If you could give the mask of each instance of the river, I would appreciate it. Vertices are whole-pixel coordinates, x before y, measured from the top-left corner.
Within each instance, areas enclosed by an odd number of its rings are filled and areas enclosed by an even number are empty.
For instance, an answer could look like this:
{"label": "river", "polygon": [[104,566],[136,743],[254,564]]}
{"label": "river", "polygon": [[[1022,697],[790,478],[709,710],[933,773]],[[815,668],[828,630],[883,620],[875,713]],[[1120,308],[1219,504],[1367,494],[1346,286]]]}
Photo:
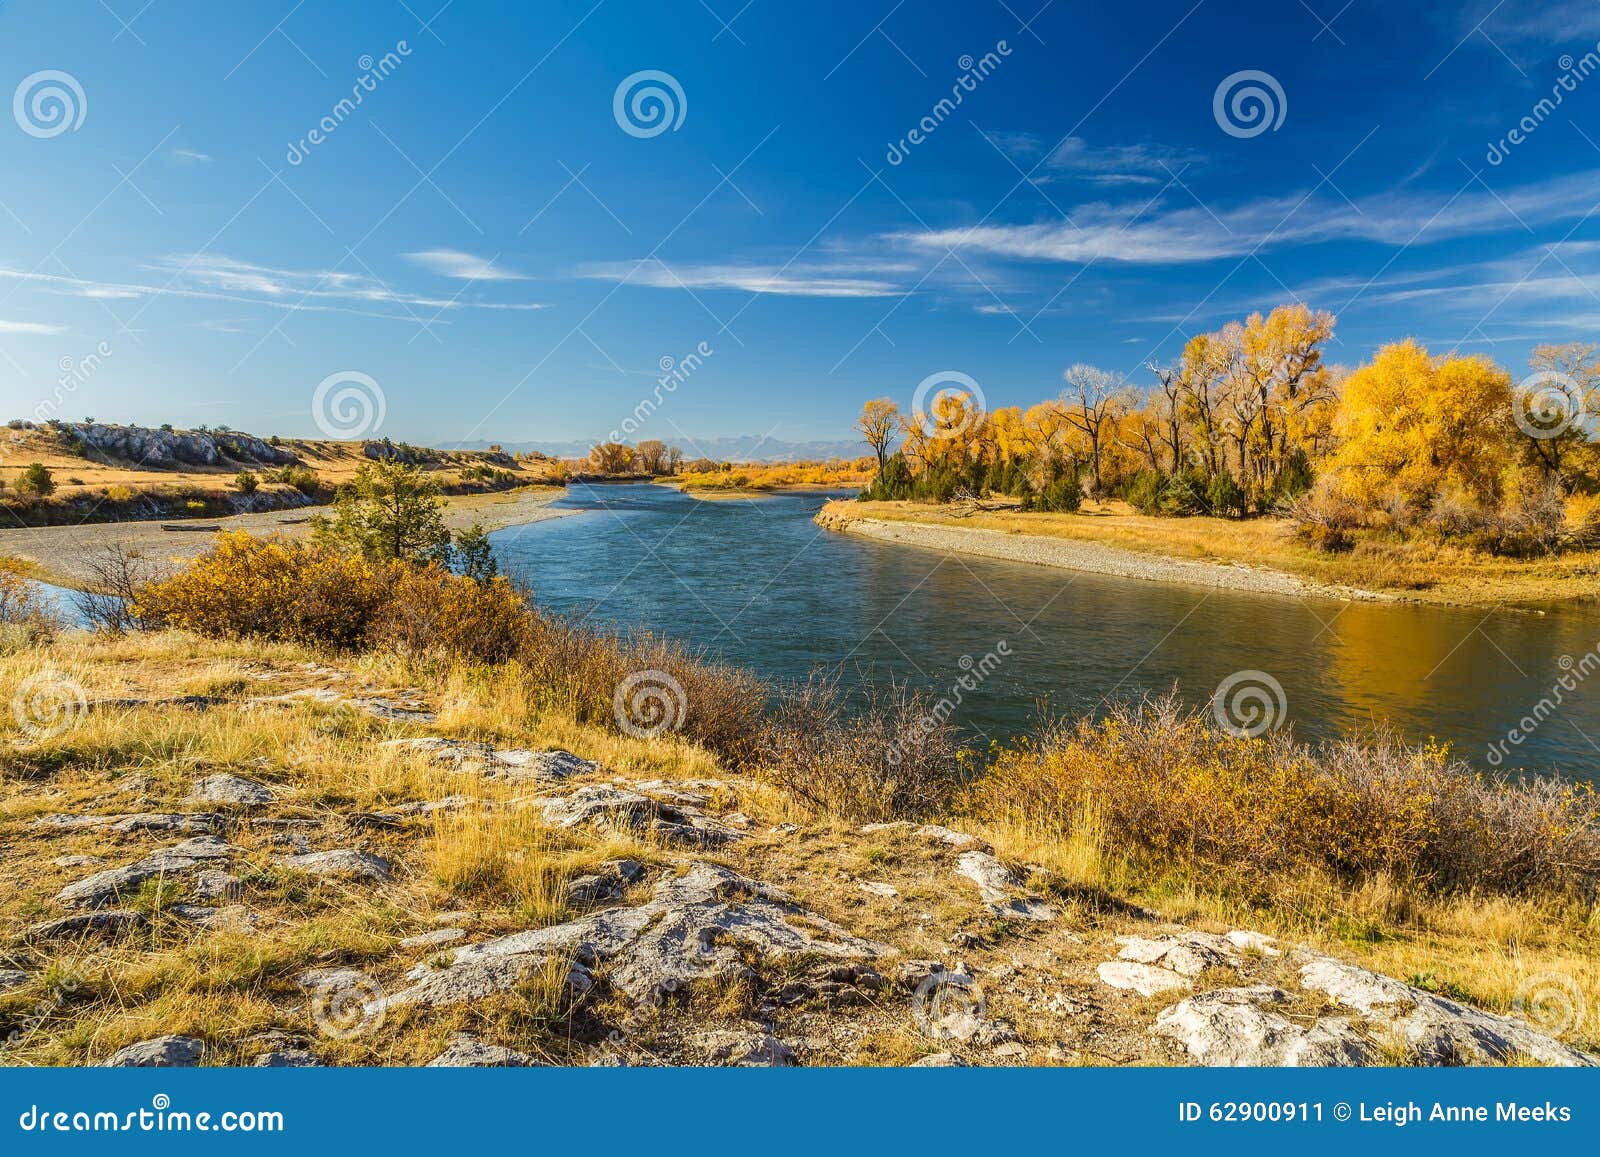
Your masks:
{"label": "river", "polygon": [[[1190,704],[1206,705],[1221,682],[1239,672],[1264,672],[1281,687],[1286,720],[1303,738],[1337,738],[1385,722],[1413,741],[1435,736],[1482,769],[1525,769],[1595,780],[1600,768],[1600,655],[1600,613],[1558,606],[1539,614],[1267,596],[1093,575],[888,544],[823,530],[811,520],[828,495],[784,494],[752,500],[699,501],[662,485],[576,485],[558,504],[579,515],[498,531],[491,538],[501,562],[530,582],[540,605],[619,629],[650,629],[776,679],[800,679],[816,666],[839,668],[848,681],[867,673],[911,679],[935,695],[961,699],[953,717],[978,738],[1009,739],[1029,729],[1044,705],[1058,713],[1093,711],[1106,702],[1176,689]],[[1513,744],[1507,734],[1535,711],[1545,714]],[[1535,706],[1559,693],[1564,702],[1548,714]],[[1596,663],[1591,688],[1579,675]],[[1564,673],[1575,691],[1556,687]]]}

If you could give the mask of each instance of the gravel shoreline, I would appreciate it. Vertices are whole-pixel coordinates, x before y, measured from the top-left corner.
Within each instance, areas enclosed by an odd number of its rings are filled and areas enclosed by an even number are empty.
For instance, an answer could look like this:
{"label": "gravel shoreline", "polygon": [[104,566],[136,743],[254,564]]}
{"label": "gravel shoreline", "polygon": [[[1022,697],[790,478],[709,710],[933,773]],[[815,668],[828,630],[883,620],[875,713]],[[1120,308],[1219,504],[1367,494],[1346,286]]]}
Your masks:
{"label": "gravel shoreline", "polygon": [[827,528],[878,540],[950,553],[965,554],[1118,577],[1296,597],[1314,596],[1345,600],[1387,601],[1389,597],[1374,591],[1312,583],[1286,572],[1232,564],[1194,561],[1140,553],[1106,545],[1034,535],[1013,534],[992,530],[833,515],[816,521]]}
{"label": "gravel shoreline", "polygon": [[[156,561],[186,562],[210,548],[215,535],[204,528],[247,531],[259,535],[280,534],[290,538],[303,538],[311,533],[310,517],[330,508],[319,506],[196,520],[182,531],[163,531],[162,525],[186,525],[176,519],[0,529],[0,557],[16,557],[37,567],[38,577],[60,586],[77,587],[93,579],[86,566],[97,552],[110,545],[135,550]],[[549,505],[566,492],[562,489],[541,487],[527,490],[445,497],[444,522],[453,531],[480,522],[489,531],[565,516],[577,511],[551,509]]]}

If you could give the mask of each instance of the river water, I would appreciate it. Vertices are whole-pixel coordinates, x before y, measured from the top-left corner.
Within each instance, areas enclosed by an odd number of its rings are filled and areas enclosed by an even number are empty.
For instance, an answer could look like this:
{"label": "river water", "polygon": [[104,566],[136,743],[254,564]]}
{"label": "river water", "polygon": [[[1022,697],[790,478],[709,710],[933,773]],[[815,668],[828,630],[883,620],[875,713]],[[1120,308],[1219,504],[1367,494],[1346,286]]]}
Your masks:
{"label": "river water", "polygon": [[[491,538],[502,563],[531,582],[540,605],[619,629],[650,629],[771,677],[799,679],[816,666],[839,668],[848,681],[870,672],[913,680],[934,694],[960,700],[953,717],[979,738],[1011,738],[1027,730],[1045,704],[1058,714],[1094,711],[1106,702],[1170,690],[1203,707],[1224,680],[1240,672],[1262,672],[1281,686],[1286,719],[1303,738],[1335,738],[1386,722],[1414,741],[1436,736],[1482,769],[1558,770],[1577,779],[1600,779],[1600,655],[1600,612],[1559,606],[1538,614],[1287,598],[1093,575],[887,544],[822,530],[811,521],[827,495],[787,494],[752,500],[697,501],[663,485],[576,485],[558,504],[581,514],[496,532]],[[1507,735],[1536,710],[1540,715],[1514,744]],[[1258,675],[1248,675],[1235,688],[1259,686],[1276,695]],[[964,674],[977,689],[957,687]],[[1564,675],[1576,690],[1556,687]]]}

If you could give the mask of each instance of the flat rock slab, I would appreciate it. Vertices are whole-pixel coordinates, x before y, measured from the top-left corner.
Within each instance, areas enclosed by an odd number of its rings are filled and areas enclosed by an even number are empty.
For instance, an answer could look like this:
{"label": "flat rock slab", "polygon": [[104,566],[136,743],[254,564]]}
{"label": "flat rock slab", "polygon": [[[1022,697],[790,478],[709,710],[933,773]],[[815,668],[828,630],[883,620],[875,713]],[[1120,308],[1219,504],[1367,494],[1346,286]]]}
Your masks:
{"label": "flat rock slab", "polygon": [[269,804],[276,798],[274,791],[262,784],[239,776],[223,773],[204,778],[195,785],[191,798],[204,802],[228,804],[247,808]]}
{"label": "flat rock slab", "polygon": [[667,803],[639,792],[608,785],[588,785],[577,789],[571,795],[548,800],[543,803],[543,818],[547,823],[566,828],[592,824],[617,832],[652,832],[671,842],[700,846],[715,846],[745,838],[747,833],[724,824],[691,805]]}
{"label": "flat rock slab", "polygon": [[0,969],[0,993],[8,992],[26,985],[31,979],[30,974],[21,970],[9,969]]}
{"label": "flat rock slab", "polygon": [[141,912],[119,909],[102,909],[95,911],[76,914],[32,925],[24,934],[24,939],[30,942],[52,941],[93,936],[109,939],[135,932],[147,927],[149,922]]}
{"label": "flat rock slab", "polygon": [[446,927],[404,938],[398,943],[401,949],[412,950],[420,948],[434,948],[441,947],[465,938],[467,932],[462,928]]}
{"label": "flat rock slab", "polygon": [[692,1048],[710,1064],[737,1067],[780,1067],[793,1066],[799,1063],[795,1050],[781,1040],[763,1031],[713,1031],[696,1034],[691,1041]]}
{"label": "flat rock slab", "polygon": [[801,956],[840,960],[869,959],[892,954],[895,949],[856,936],[799,906],[774,886],[746,878],[721,865],[695,861],[685,874],[660,881],[645,904],[595,912],[564,924],[522,932],[453,950],[444,969],[421,965],[407,973],[417,984],[386,999],[390,1005],[458,1003],[510,988],[552,956],[575,960],[585,969],[609,961],[609,984],[635,1001],[652,1003],[698,979],[747,972],[746,956],[760,960]]}
{"label": "flat rock slab", "polygon": [[1055,910],[1042,899],[1028,894],[1023,890],[1022,881],[990,853],[978,850],[968,850],[958,856],[956,873],[976,883],[986,908],[996,916],[1046,922],[1055,919]]}
{"label": "flat rock slab", "polygon": [[290,1067],[322,1067],[322,1062],[308,1050],[295,1048],[270,1051],[254,1059],[253,1067],[275,1068]]}
{"label": "flat rock slab", "polygon": [[59,903],[77,907],[100,907],[121,894],[135,890],[147,880],[161,876],[186,874],[197,870],[208,862],[225,859],[232,855],[235,849],[214,836],[200,836],[154,853],[133,864],[103,871],[63,888],[56,897]]}
{"label": "flat rock slab", "polygon": [[1200,1063],[1209,1066],[1344,1067],[1374,1064],[1378,1058],[1373,1046],[1345,1017],[1324,1017],[1307,1027],[1290,1020],[1273,1007],[1287,1005],[1291,998],[1280,989],[1264,985],[1212,990],[1183,1000],[1158,1014],[1153,1034],[1176,1041]]}
{"label": "flat rock slab", "polygon": [[495,748],[491,744],[441,737],[418,737],[385,741],[382,745],[426,753],[437,762],[459,769],[476,771],[488,777],[518,782],[554,783],[575,776],[599,772],[600,765],[563,750],[536,751],[518,748]]}
{"label": "flat rock slab", "polygon": [[427,1063],[426,1067],[526,1067],[535,1063],[527,1055],[507,1047],[485,1043],[464,1034],[453,1039],[443,1052]]}
{"label": "flat rock slab", "polygon": [[223,825],[223,817],[214,813],[139,813],[113,816],[75,815],[52,815],[36,820],[36,826],[65,830],[76,830],[89,828],[110,830],[122,834],[148,832],[209,834],[220,831]]}
{"label": "flat rock slab", "polygon": [[1300,969],[1300,981],[1306,989],[1322,993],[1366,1015],[1370,1028],[1429,1065],[1500,1064],[1526,1058],[1542,1065],[1591,1067],[1600,1064],[1600,1058],[1570,1047],[1516,1019],[1470,1007],[1360,967],[1323,956],[1312,956]]}
{"label": "flat rock slab", "polygon": [[389,881],[393,875],[391,862],[382,857],[354,849],[336,849],[327,851],[306,853],[279,857],[277,863],[292,870],[320,876],[329,876],[381,881]]}
{"label": "flat rock slab", "polygon": [[178,1035],[166,1035],[130,1045],[116,1052],[105,1062],[107,1067],[191,1067],[197,1065],[204,1051],[204,1042],[198,1038]]}
{"label": "flat rock slab", "polygon": [[1097,975],[1102,983],[1117,989],[1133,991],[1139,995],[1147,997],[1170,991],[1186,990],[1191,987],[1191,981],[1178,973],[1149,964],[1117,960],[1100,964],[1097,968]]}

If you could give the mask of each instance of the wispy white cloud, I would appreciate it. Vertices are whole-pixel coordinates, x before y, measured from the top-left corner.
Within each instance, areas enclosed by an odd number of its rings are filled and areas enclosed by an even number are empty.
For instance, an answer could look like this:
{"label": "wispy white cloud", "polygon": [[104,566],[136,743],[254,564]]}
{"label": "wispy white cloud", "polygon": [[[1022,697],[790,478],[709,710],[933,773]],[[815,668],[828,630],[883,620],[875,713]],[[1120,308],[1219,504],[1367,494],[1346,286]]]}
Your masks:
{"label": "wispy white cloud", "polygon": [[340,270],[295,270],[250,263],[219,254],[172,254],[145,265],[146,269],[161,276],[154,282],[104,281],[0,266],[0,279],[38,284],[43,292],[93,298],[135,298],[156,296],[262,306],[290,312],[327,312],[413,322],[421,311],[431,315],[457,310],[529,310],[543,308],[539,303],[487,302],[461,296],[443,297],[416,294],[394,288],[371,276]]}
{"label": "wispy white cloud", "polygon": [[1018,259],[1078,263],[1096,261],[1148,265],[1170,265],[1244,256],[1253,252],[1340,240],[1369,241],[1392,246],[1430,243],[1450,238],[1519,230],[1532,226],[1575,220],[1597,209],[1597,173],[1585,172],[1495,193],[1478,186],[1456,195],[1399,190],[1379,194],[1353,203],[1318,193],[1258,199],[1231,207],[1152,207],[1147,204],[1090,203],[1069,209],[1071,221],[910,231],[892,235],[893,239],[921,248],[967,250]]}
{"label": "wispy white cloud", "polygon": [[[879,277],[853,275],[854,267],[831,264],[812,267],[741,264],[707,264],[670,266],[656,258],[638,262],[601,263],[583,268],[578,276],[627,284],[673,289],[730,289],[753,293],[789,296],[836,298],[864,298],[894,296],[905,292],[899,285]],[[907,267],[904,262],[895,264],[897,269]]]}
{"label": "wispy white cloud", "polygon": [[12,321],[0,319],[0,334],[49,336],[66,332],[65,327],[48,324],[28,322]]}
{"label": "wispy white cloud", "polygon": [[1174,148],[1147,141],[1128,145],[1092,145],[1082,137],[1070,136],[1051,146],[1032,133],[998,131],[984,134],[995,146],[1029,170],[1035,183],[1045,183],[1068,177],[1084,180],[1104,186],[1165,184],[1185,168],[1205,161],[1203,155],[1191,149]]}
{"label": "wispy white cloud", "polygon": [[458,250],[448,249],[435,249],[402,254],[404,258],[435,273],[451,278],[473,281],[492,281],[525,280],[525,275],[505,268],[496,264],[491,260]]}
{"label": "wispy white cloud", "polygon": [[170,156],[175,160],[185,163],[209,163],[212,159],[211,155],[185,147],[175,147],[170,152]]}

